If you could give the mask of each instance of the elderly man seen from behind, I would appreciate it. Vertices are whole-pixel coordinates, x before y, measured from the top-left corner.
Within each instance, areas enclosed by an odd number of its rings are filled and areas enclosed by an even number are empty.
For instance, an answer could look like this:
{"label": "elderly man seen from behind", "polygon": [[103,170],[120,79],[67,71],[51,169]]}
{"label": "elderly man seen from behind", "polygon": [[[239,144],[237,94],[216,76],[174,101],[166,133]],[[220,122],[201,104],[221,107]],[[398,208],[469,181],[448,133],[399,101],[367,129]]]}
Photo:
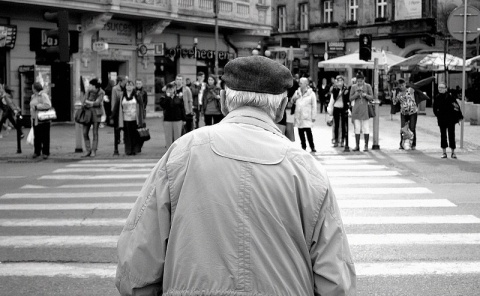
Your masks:
{"label": "elderly man seen from behind", "polygon": [[298,148],[283,135],[275,124],[283,115],[287,102],[286,91],[292,84],[292,77],[288,69],[275,61],[259,56],[234,59],[226,65],[222,76],[227,86],[221,97],[222,111],[226,116],[220,123],[193,131],[175,141],[150,174],[119,238],[116,286],[122,295],[213,295],[251,296],[255,295],[276,296],[288,295],[303,296],[310,295],[335,296],[355,294],[356,276],[338,206],[325,171],[310,154]]}

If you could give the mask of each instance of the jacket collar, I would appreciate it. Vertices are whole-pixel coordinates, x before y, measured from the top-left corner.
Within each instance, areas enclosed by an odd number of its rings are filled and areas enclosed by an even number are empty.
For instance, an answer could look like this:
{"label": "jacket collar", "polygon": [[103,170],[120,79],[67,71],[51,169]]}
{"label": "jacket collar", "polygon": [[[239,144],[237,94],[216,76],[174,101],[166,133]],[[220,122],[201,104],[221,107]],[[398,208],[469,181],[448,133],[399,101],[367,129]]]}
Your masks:
{"label": "jacket collar", "polygon": [[236,109],[230,112],[220,123],[239,123],[250,124],[262,128],[278,135],[283,136],[281,132],[274,122],[266,113],[259,109],[254,107],[245,106]]}

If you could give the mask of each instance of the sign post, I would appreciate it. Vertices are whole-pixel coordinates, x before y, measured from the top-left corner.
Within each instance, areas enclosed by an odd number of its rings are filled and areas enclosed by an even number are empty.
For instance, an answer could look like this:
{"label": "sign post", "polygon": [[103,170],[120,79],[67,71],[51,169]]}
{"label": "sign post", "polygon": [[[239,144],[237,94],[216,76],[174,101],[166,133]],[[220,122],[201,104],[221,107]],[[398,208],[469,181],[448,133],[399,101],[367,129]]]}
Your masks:
{"label": "sign post", "polygon": [[[466,41],[472,41],[479,36],[480,32],[478,29],[480,26],[480,11],[474,7],[468,6],[467,5],[468,0],[465,0],[464,6],[461,6],[452,11],[448,18],[447,25],[450,34],[456,39],[463,42],[463,58],[462,81],[462,100],[461,109],[465,114],[465,99],[466,77]],[[461,123],[460,148],[463,148],[464,132],[464,119]]]}

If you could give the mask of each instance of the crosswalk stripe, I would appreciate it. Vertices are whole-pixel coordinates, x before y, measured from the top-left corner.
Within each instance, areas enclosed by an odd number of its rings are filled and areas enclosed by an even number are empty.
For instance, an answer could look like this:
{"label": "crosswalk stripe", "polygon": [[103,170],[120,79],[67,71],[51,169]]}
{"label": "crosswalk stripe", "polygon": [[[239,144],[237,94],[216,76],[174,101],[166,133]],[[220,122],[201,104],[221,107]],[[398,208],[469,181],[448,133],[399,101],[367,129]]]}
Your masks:
{"label": "crosswalk stripe", "polygon": [[467,274],[475,274],[480,273],[480,261],[464,261],[442,262],[434,262],[426,261],[420,262],[379,262],[367,263],[363,262],[355,263],[355,267],[358,277],[379,276],[398,276],[421,275],[444,275]]}
{"label": "crosswalk stripe", "polygon": [[45,218],[37,219],[32,219],[0,219],[0,227],[67,227],[90,226],[121,226],[125,225],[126,219],[116,219],[112,218],[108,219],[94,219],[90,218],[86,219],[49,219]]}
{"label": "crosswalk stripe", "polygon": [[104,248],[115,248],[118,240],[118,236],[108,236],[104,235],[88,236],[80,236],[72,235],[70,236],[0,236],[0,247],[30,248],[33,247],[80,247],[84,246]]}
{"label": "crosswalk stripe", "polygon": [[95,167],[106,167],[119,168],[140,167],[147,167],[152,168],[157,164],[155,163],[96,163],[90,164],[82,163],[78,164],[70,164],[65,167],[71,168],[76,167],[82,167],[82,168],[86,167],[90,168]]}
{"label": "crosswalk stripe", "polygon": [[51,198],[91,198],[114,197],[137,197],[140,191],[123,191],[121,192],[72,192],[50,193],[51,192],[43,193],[7,193],[0,197],[0,199],[20,199]]}
{"label": "crosswalk stripe", "polygon": [[443,207],[455,207],[457,206],[446,199],[417,199],[413,200],[393,199],[388,200],[368,199],[357,199],[353,200],[337,200],[339,207],[343,209],[358,208],[404,208]]}
{"label": "crosswalk stripe", "polygon": [[387,169],[388,167],[384,165],[370,164],[363,164],[365,165],[359,164],[346,165],[340,164],[324,164],[323,167],[328,171],[351,170],[349,171],[366,170],[378,170]]}
{"label": "crosswalk stripe", "polygon": [[118,175],[114,174],[104,175],[63,175],[57,174],[59,175],[45,175],[40,177],[39,179],[44,180],[91,180],[110,179],[108,180],[115,179],[145,179],[150,175],[148,174],[124,174]]}
{"label": "crosswalk stripe", "polygon": [[375,216],[371,217],[355,216],[342,216],[343,223],[346,225],[373,225],[396,224],[480,224],[480,219],[473,215],[441,215],[437,216]]}
{"label": "crosswalk stripe", "polygon": [[[112,160],[104,159],[94,159],[90,160],[82,160],[77,163],[93,164],[106,163],[111,164],[112,162]],[[156,164],[159,160],[160,159],[129,159],[128,162],[124,162],[123,163],[150,163]],[[116,161],[112,163],[118,163],[116,162]],[[117,162],[120,163],[122,163],[122,162]]]}
{"label": "crosswalk stripe", "polygon": [[4,277],[9,276],[34,277],[38,276],[47,277],[58,277],[81,278],[99,277],[102,278],[114,278],[116,273],[116,265],[108,263],[40,263],[36,262],[34,263],[27,262],[23,263],[0,263],[0,276]]}
{"label": "crosswalk stripe", "polygon": [[39,204],[0,204],[0,210],[39,210],[43,211],[66,210],[130,210],[134,207],[134,203],[82,203],[60,204],[46,204],[43,203]]}
{"label": "crosswalk stripe", "polygon": [[351,165],[366,164],[377,163],[375,160],[371,159],[359,159],[355,160],[341,159],[326,159],[319,162],[323,165]]}
{"label": "crosswalk stripe", "polygon": [[350,245],[392,245],[390,244],[399,245],[430,245],[434,244],[449,245],[455,244],[464,245],[480,244],[480,233],[393,233],[386,233],[384,234],[351,234],[347,235]]}
{"label": "crosswalk stripe", "polygon": [[123,183],[99,183],[77,184],[67,184],[56,186],[50,186],[52,187],[44,186],[32,185],[28,184],[21,187],[21,189],[43,189],[72,188],[70,189],[79,188],[100,188],[121,187],[141,187],[145,184],[143,182],[137,183],[125,183],[121,182]]}
{"label": "crosswalk stripe", "polygon": [[394,188],[390,187],[370,188],[346,188],[340,187],[334,189],[335,195],[381,195],[386,194],[384,195],[399,194],[431,194],[434,193],[427,188],[421,187],[406,187]]}
{"label": "crosswalk stripe", "polygon": [[364,177],[330,177],[329,179],[332,185],[344,185],[375,184],[379,185],[388,184],[409,184],[416,183],[412,180],[395,177],[376,178]]}
{"label": "crosswalk stripe", "polygon": [[52,172],[55,173],[69,173],[88,172],[92,173],[103,172],[107,173],[126,172],[131,172],[129,173],[138,172],[148,172],[152,171],[152,168],[119,168],[114,167],[110,168],[67,168],[57,169]]}
{"label": "crosswalk stripe", "polygon": [[331,172],[327,170],[327,175],[330,177],[375,177],[392,176],[396,176],[400,175],[400,173],[396,171],[381,170],[379,171],[335,171]]}

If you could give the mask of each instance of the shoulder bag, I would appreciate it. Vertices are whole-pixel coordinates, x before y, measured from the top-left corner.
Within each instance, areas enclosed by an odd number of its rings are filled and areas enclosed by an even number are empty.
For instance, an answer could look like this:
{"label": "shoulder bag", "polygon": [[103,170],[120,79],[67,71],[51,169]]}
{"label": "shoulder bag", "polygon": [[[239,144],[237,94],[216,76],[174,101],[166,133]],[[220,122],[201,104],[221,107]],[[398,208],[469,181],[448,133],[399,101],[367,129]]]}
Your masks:
{"label": "shoulder bag", "polygon": [[375,107],[375,105],[371,103],[369,103],[367,104],[368,108],[368,114],[369,118],[372,118],[376,116]]}
{"label": "shoulder bag", "polygon": [[57,117],[55,109],[53,107],[47,110],[37,111],[37,117],[39,121],[44,121],[55,120]]}
{"label": "shoulder bag", "polygon": [[138,128],[137,130],[140,140],[144,142],[150,140],[151,136],[150,137],[149,129],[145,127],[141,127],[143,128]]}

